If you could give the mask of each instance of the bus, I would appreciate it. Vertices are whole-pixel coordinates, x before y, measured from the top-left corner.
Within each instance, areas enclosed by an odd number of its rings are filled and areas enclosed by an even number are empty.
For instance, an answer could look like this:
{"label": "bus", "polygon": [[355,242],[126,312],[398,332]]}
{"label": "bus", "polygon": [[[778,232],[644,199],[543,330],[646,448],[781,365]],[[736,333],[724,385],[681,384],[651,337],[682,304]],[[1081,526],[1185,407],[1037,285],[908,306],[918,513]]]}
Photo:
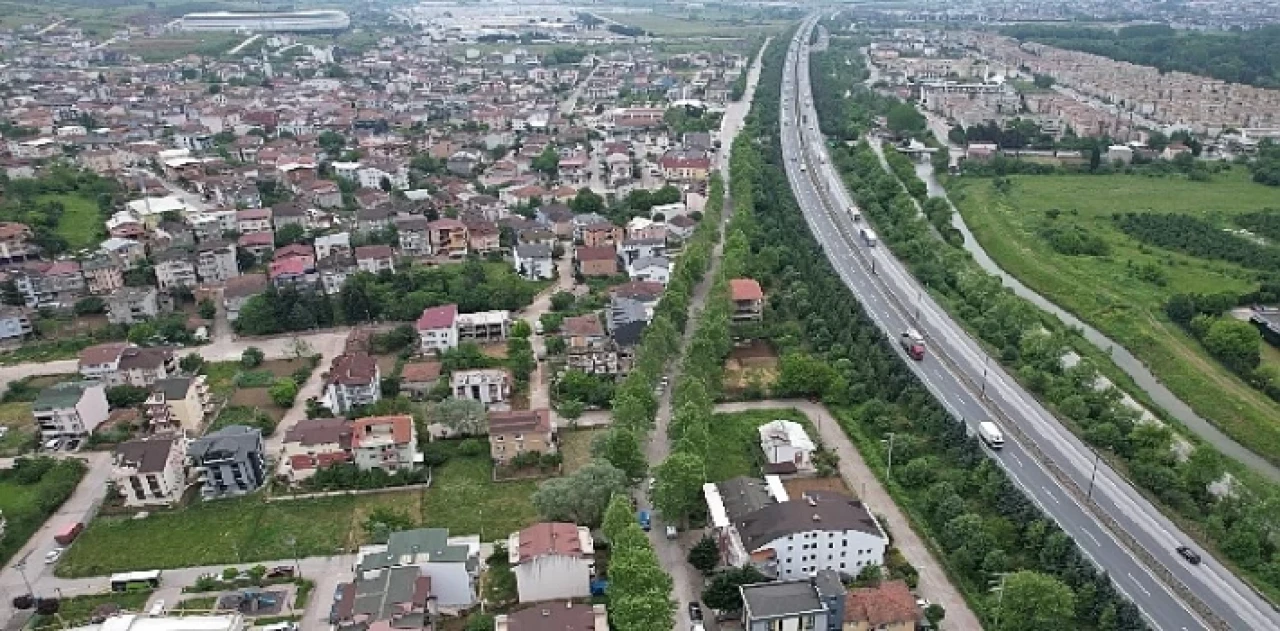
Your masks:
{"label": "bus", "polygon": [[139,589],[154,589],[160,586],[161,578],[161,571],[156,569],[151,571],[143,571],[113,574],[110,578],[111,592],[122,592]]}

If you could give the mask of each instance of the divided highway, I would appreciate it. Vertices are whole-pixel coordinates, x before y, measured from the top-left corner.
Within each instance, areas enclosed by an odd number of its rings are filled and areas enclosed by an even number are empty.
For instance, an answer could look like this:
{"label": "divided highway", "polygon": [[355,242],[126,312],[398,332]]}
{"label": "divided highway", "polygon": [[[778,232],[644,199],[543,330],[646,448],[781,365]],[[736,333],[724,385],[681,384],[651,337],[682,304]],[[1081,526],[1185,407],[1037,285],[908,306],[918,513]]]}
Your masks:
{"label": "divided highway", "polygon": [[838,273],[885,335],[893,339],[909,328],[918,329],[928,340],[928,353],[919,363],[898,352],[940,402],[974,432],[979,421],[994,420],[1006,429],[1005,449],[989,453],[1021,488],[1077,542],[1088,557],[1108,573],[1119,589],[1135,602],[1156,630],[1202,629],[1280,630],[1280,612],[1206,553],[1201,565],[1190,565],[1174,551],[1178,545],[1191,545],[1191,540],[1109,467],[1003,370],[964,329],[950,318],[883,245],[871,245],[859,235],[866,222],[854,217],[856,207],[829,160],[812,103],[808,63],[808,39],[817,20],[811,17],[800,29],[789,51],[782,87],[782,147],[789,180],[809,226]]}

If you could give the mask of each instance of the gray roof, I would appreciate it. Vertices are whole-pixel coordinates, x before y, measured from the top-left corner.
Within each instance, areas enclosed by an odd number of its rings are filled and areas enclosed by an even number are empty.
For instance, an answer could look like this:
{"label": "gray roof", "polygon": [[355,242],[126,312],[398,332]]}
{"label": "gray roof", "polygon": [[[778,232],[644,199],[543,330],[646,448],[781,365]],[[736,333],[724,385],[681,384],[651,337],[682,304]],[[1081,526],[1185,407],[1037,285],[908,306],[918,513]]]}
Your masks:
{"label": "gray roof", "polygon": [[839,575],[836,571],[829,569],[822,569],[817,572],[813,579],[813,584],[817,591],[819,596],[824,599],[833,598],[839,598],[843,600],[848,591],[841,581]]}
{"label": "gray roof", "polygon": [[[420,628],[424,621],[424,613],[430,593],[431,579],[420,574],[420,569],[416,567],[401,567],[382,572],[376,578],[357,580],[354,585],[355,592],[350,613],[354,616],[370,616],[373,620],[384,621],[395,620],[398,628]],[[412,610],[420,610],[406,615],[405,610]]]}
{"label": "gray roof", "polygon": [[468,558],[468,546],[448,545],[448,530],[440,528],[423,528],[392,533],[389,538],[386,552],[366,555],[362,560],[359,568],[361,572],[370,570],[431,562],[465,562]]}
{"label": "gray roof", "polygon": [[122,463],[135,466],[139,473],[152,473],[164,470],[172,447],[183,438],[179,434],[162,434],[153,436],[138,440],[133,440],[122,443],[116,448],[116,454]]}
{"label": "gray roof", "polygon": [[181,377],[177,378],[161,379],[156,381],[153,387],[153,391],[162,392],[167,400],[177,400],[184,399],[187,395],[192,380],[189,378]]}
{"label": "gray roof", "polygon": [[193,459],[200,460],[210,454],[221,453],[232,454],[237,461],[246,458],[252,453],[261,451],[262,443],[262,438],[260,429],[239,425],[229,425],[215,432],[198,439],[191,444],[188,450],[188,455]]}
{"label": "gray roof", "polygon": [[108,302],[118,302],[120,301],[131,302],[144,299],[151,295],[157,294],[157,289],[154,287],[133,287],[127,286],[114,290],[107,298]]}
{"label": "gray roof", "polygon": [[666,257],[658,256],[652,257],[642,257],[633,261],[631,265],[632,269],[642,269],[650,267],[661,267],[670,269],[670,262]]}
{"label": "gray roof", "polygon": [[45,410],[70,408],[76,406],[87,389],[100,385],[94,382],[80,381],[76,382],[65,382],[52,385],[42,390],[36,400],[32,405],[33,410],[40,411]]}
{"label": "gray roof", "polygon": [[813,584],[808,579],[802,580],[761,583],[740,586],[746,612],[754,620],[794,616],[798,614],[824,611],[824,607]]}
{"label": "gray roof", "polygon": [[716,484],[728,517],[731,522],[735,523],[766,506],[775,503],[768,491],[764,481],[756,478],[744,477],[738,477]]}
{"label": "gray roof", "polygon": [[767,505],[734,521],[745,546],[748,550],[756,550],[780,538],[799,533],[818,530],[830,531],[856,530],[881,538],[885,537],[874,518],[861,502],[839,493],[814,491],[808,493],[801,499]]}
{"label": "gray roof", "polygon": [[552,255],[552,247],[545,244],[533,243],[516,245],[517,255],[522,259],[550,258]]}

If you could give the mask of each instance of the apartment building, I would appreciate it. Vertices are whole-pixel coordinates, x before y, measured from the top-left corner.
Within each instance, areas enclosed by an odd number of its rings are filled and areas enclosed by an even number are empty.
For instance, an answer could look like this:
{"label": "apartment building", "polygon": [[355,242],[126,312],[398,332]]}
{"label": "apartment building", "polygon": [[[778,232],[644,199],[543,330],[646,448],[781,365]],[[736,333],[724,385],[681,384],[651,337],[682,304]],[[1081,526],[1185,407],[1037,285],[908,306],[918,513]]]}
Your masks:
{"label": "apartment building", "polygon": [[84,439],[109,416],[109,408],[105,394],[105,387],[101,383],[90,381],[78,381],[55,384],[43,389],[32,406],[32,412],[43,442],[54,439]]}

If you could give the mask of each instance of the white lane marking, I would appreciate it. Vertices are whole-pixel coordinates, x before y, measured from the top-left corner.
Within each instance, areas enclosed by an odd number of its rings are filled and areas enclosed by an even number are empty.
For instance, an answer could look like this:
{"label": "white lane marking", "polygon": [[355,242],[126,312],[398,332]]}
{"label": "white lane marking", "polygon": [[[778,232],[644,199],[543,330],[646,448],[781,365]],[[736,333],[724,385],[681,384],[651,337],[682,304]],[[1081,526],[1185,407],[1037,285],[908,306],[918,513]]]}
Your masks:
{"label": "white lane marking", "polygon": [[1058,499],[1056,495],[1045,486],[1042,485],[1041,488],[1047,496],[1051,499],[1057,504],[1061,504],[1060,500]]}
{"label": "white lane marking", "polygon": [[1149,597],[1151,596],[1150,592],[1136,579],[1132,573],[1126,573],[1130,580],[1145,594]]}

